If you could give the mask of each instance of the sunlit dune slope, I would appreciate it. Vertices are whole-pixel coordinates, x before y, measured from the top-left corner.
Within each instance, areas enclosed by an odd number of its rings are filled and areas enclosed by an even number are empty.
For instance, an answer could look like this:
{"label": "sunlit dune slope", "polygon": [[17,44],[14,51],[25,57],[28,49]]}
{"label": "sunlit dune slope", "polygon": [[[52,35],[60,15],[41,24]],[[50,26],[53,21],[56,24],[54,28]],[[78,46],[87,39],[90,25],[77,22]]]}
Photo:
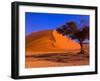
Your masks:
{"label": "sunlit dune slope", "polygon": [[63,53],[70,52],[75,52],[73,53],[81,51],[80,50],[80,45],[76,42],[75,41],[70,39],[70,38],[63,36],[55,30],[43,30],[45,31],[34,32],[27,36],[26,37],[26,54],[28,55],[32,54],[36,54],[39,53],[37,54],[50,53],[59,53],[59,52]]}

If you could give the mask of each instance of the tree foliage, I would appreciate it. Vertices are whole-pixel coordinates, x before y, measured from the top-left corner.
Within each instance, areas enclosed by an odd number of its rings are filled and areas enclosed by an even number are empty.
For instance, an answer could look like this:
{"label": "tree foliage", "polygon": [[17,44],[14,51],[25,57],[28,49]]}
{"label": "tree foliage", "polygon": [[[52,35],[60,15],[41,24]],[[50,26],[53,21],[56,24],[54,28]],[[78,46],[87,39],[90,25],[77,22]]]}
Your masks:
{"label": "tree foliage", "polygon": [[81,52],[81,54],[84,53],[83,48],[83,43],[85,39],[89,39],[89,26],[85,25],[81,28],[76,26],[78,25],[74,22],[72,21],[70,22],[69,22],[62,26],[57,28],[57,30],[56,28],[57,32],[61,33],[63,35],[71,37],[73,39],[77,39],[79,41],[81,48],[80,54]]}

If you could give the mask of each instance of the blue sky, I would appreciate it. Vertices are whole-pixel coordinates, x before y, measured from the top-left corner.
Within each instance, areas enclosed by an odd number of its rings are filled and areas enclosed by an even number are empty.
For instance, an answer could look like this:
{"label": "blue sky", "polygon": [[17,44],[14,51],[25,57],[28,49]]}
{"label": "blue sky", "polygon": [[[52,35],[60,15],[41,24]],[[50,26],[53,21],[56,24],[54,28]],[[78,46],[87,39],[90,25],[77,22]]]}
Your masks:
{"label": "blue sky", "polygon": [[45,13],[40,13],[26,12],[25,15],[25,34],[27,35],[33,32],[41,31],[41,30],[56,29],[58,27],[63,25],[67,22],[72,21],[76,22],[78,27],[81,28],[82,27],[82,23],[79,21],[85,21],[83,22],[87,25],[89,25],[89,15],[80,15],[66,14],[59,14]]}

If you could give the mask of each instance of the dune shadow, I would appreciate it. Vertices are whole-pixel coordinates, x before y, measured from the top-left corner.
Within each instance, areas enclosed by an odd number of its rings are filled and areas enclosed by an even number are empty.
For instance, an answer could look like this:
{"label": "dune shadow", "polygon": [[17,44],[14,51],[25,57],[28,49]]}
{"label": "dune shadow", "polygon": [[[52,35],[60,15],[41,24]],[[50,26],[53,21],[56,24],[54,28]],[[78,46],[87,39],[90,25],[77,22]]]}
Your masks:
{"label": "dune shadow", "polygon": [[40,60],[50,61],[54,62],[65,63],[76,61],[81,61],[88,60],[89,59],[89,55],[87,54],[80,54],[66,53],[53,53],[55,54],[52,53],[50,54],[40,54],[27,56],[25,57],[28,58]]}

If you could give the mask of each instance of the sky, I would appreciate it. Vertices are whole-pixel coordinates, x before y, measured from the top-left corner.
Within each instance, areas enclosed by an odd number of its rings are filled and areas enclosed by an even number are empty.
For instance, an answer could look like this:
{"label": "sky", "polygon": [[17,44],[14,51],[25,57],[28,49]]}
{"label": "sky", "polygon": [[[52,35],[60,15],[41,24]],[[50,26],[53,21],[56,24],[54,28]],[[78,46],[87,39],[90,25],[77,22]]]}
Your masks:
{"label": "sky", "polygon": [[[52,29],[53,30],[63,25],[68,22],[73,21],[77,23],[78,28],[81,28],[83,24],[85,24],[89,26],[89,15],[80,15],[76,14],[78,15],[70,14],[60,14],[56,13],[58,14],[48,13],[40,13],[26,12],[25,15],[25,34],[27,35],[33,32],[37,32],[38,31]],[[84,21],[84,23],[81,22]]]}

